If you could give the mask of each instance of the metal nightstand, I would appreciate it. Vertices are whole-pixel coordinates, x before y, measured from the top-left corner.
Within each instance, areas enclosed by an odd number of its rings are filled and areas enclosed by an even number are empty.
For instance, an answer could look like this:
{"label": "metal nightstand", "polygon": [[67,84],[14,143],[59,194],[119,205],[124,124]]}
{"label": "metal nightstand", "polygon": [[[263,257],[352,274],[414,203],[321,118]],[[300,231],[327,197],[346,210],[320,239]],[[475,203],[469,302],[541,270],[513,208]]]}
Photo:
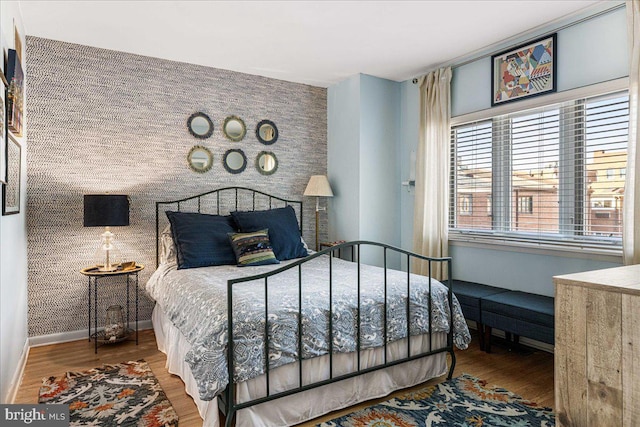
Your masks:
{"label": "metal nightstand", "polygon": [[[135,332],[135,337],[136,345],[138,345],[138,313],[139,295],[138,286],[139,282],[138,277],[138,273],[144,269],[144,265],[136,264],[136,266],[127,270],[121,269],[110,272],[99,271],[97,266],[87,268],[80,270],[80,273],[88,277],[88,289],[89,341],[94,340],[95,346],[95,353],[97,354],[98,344],[100,340],[103,344],[110,343],[121,342],[130,337],[131,333]],[[98,330],[97,317],[98,283],[99,279],[120,276],[126,275],[126,294],[127,300],[126,307],[126,332],[124,338],[112,342],[108,340],[104,339],[104,332]],[[130,330],[130,284],[134,283],[135,289],[135,330]],[[94,332],[91,333],[92,310],[93,312],[93,320]],[[92,286],[93,288],[93,308],[92,305]],[[136,280],[131,280],[133,276]]]}
{"label": "metal nightstand", "polygon": [[[321,251],[324,249],[333,247],[339,245],[347,242],[343,240],[336,240],[338,241],[328,242],[320,242],[319,245],[319,250]],[[342,258],[342,249],[338,249],[338,258]],[[353,261],[353,245],[351,248],[351,257]]]}

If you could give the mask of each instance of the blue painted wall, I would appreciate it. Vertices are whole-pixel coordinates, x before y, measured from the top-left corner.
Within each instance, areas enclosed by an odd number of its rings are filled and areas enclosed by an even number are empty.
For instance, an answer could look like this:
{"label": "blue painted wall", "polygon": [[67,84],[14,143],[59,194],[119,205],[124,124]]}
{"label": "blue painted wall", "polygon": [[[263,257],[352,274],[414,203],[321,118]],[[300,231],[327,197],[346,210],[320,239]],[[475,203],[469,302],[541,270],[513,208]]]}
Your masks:
{"label": "blue painted wall", "polygon": [[[484,283],[551,296],[554,292],[552,277],[556,275],[621,266],[621,257],[550,251],[522,250],[496,245],[472,246],[450,241],[450,254],[453,258],[454,278]],[[562,30],[558,32],[558,90],[561,91],[622,77],[628,75],[628,63],[625,12],[622,8]],[[490,108],[490,57],[487,56],[454,69],[452,81],[452,116],[460,115]],[[401,84],[400,97],[401,116],[400,145],[401,173],[403,181],[409,176],[411,151],[417,150],[419,119],[419,88],[408,80]],[[401,192],[401,247],[412,249],[413,228],[414,190],[406,191]]]}
{"label": "blue painted wall", "polygon": [[[399,234],[401,229],[399,223],[400,201],[399,193],[400,176],[398,156],[399,150],[398,135],[400,111],[399,106],[400,92],[400,83],[367,75],[362,75],[360,99],[361,110],[360,145],[360,235],[362,239],[378,241],[395,246],[400,244]],[[381,251],[375,255],[378,264],[382,264]]]}
{"label": "blue painted wall", "polygon": [[576,258],[576,254],[558,252],[554,255],[526,252],[521,252],[504,248],[483,247],[479,248],[453,244],[449,248],[453,261],[453,277],[462,280],[475,281],[509,289],[518,290],[549,296],[554,296],[554,288],[552,277],[558,275],[616,267],[622,263],[607,261],[598,256]]}
{"label": "blue painted wall", "polygon": [[360,156],[359,144],[360,136],[360,76],[357,75],[328,88],[327,97],[328,118],[327,127],[328,177],[335,197],[328,199],[329,236],[331,240],[357,240],[359,236],[359,213],[360,183],[359,178]]}
{"label": "blue painted wall", "polygon": [[[330,201],[329,234],[332,239],[371,239],[411,249],[413,241],[414,188],[400,185],[411,176],[411,152],[417,150],[419,123],[419,90],[411,81],[398,83],[358,74],[328,89],[328,174],[337,196]],[[552,276],[621,265],[621,257],[550,251],[530,250],[492,245],[480,246],[451,242],[450,253],[454,260],[454,277],[547,295],[554,295]],[[558,31],[558,91],[566,90],[626,76],[628,72],[625,9],[619,9]],[[452,112],[454,116],[490,108],[490,55],[454,69],[452,83]],[[380,258],[373,255],[370,261],[378,263]]]}
{"label": "blue painted wall", "polygon": [[[399,156],[401,163],[401,180],[405,182],[416,177],[411,177],[411,170],[412,152],[417,152],[419,125],[419,91],[417,86],[410,81],[406,81],[401,83],[400,100],[401,116],[400,143],[401,147]],[[415,187],[407,185],[402,187],[400,194],[401,203],[400,216],[401,227],[400,246],[405,249],[413,250],[413,227],[415,191]]]}
{"label": "blue painted wall", "polygon": [[[22,137],[17,138],[22,147],[21,176],[20,214],[0,216],[0,403],[11,403],[12,395],[19,385],[21,365],[25,361],[28,341],[27,264],[27,228],[26,224],[27,184],[26,162],[28,145],[25,130]],[[23,21],[18,2],[4,2],[0,3],[0,23],[1,39],[0,52],[4,52],[9,48],[16,48],[14,26],[22,36],[21,45],[25,46]],[[25,127],[28,128],[28,111],[25,106]],[[22,65],[25,66],[26,54],[23,49]],[[25,67],[26,85],[28,89],[28,73]],[[3,65],[0,63],[0,72],[4,73]]]}
{"label": "blue painted wall", "polygon": [[[400,104],[400,83],[365,75],[357,75],[329,88],[328,93],[328,168],[329,178],[336,194],[330,201],[329,234],[332,239],[357,240],[370,240],[400,246],[400,183],[399,136],[401,111]],[[363,254],[363,260],[378,265],[382,265],[382,251],[369,251]],[[391,264],[400,265],[396,257]]]}
{"label": "blue painted wall", "polygon": [[[626,8],[620,8],[564,29],[557,32],[558,51],[557,88],[559,92],[627,76],[629,64],[627,46]],[[489,55],[454,69],[452,79],[452,117],[491,108],[491,60]]]}

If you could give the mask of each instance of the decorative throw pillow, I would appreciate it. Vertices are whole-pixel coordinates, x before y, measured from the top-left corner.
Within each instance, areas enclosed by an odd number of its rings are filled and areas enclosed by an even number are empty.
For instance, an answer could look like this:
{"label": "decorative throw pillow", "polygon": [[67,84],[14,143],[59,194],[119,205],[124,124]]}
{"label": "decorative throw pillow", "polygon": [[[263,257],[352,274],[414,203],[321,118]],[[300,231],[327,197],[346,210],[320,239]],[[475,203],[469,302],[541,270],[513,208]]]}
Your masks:
{"label": "decorative throw pillow", "polygon": [[237,211],[231,213],[241,232],[249,232],[268,229],[270,239],[276,258],[282,261],[307,256],[308,253],[303,244],[296,215],[293,207],[289,206],[283,208],[279,208],[261,211]]}
{"label": "decorative throw pillow", "polygon": [[276,257],[273,251],[269,238],[268,229],[253,232],[243,233],[230,233],[228,235],[236,257],[238,266],[254,266],[272,264],[277,264],[280,262]]}
{"label": "decorative throw pillow", "polygon": [[194,213],[166,211],[166,214],[170,222],[172,235],[176,246],[178,269],[182,269],[220,265],[232,265],[236,263],[235,255],[228,238],[228,233],[236,232],[235,223],[230,216],[223,216]]}

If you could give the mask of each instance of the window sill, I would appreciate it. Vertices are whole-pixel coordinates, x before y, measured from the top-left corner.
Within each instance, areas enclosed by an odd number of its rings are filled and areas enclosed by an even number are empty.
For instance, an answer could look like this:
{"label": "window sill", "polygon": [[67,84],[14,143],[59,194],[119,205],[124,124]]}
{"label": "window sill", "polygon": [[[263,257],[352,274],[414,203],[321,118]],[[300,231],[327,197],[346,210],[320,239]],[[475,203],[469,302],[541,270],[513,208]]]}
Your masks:
{"label": "window sill", "polygon": [[551,256],[559,256],[569,258],[576,258],[593,260],[616,263],[622,263],[622,252],[621,248],[596,248],[591,246],[569,245],[515,241],[498,237],[493,237],[456,233],[449,232],[449,244],[453,246],[460,246],[477,248],[536,254]]}

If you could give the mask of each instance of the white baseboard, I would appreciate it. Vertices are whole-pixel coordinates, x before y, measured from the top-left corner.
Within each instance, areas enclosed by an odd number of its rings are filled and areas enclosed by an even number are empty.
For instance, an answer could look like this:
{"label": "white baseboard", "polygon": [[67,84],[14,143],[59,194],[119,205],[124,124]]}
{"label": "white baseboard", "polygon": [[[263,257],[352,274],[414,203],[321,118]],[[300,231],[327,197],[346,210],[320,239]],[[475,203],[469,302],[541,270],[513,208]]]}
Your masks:
{"label": "white baseboard", "polygon": [[8,397],[7,401],[12,404],[15,402],[16,397],[19,387],[21,384],[24,372],[28,358],[29,350],[29,340],[27,339],[24,344],[20,358],[18,366],[13,376],[10,387],[8,391],[7,397]]}
{"label": "white baseboard", "polygon": [[[38,336],[30,337],[28,341],[30,347],[37,347],[47,345],[62,343],[84,339],[88,339],[88,330],[78,330],[74,331]],[[138,329],[141,330],[152,329],[152,324],[151,320],[138,321]]]}
{"label": "white baseboard", "polygon": [[[554,346],[550,344],[538,341],[528,338],[520,336],[519,341],[521,344],[540,350],[548,352],[554,354]],[[492,329],[492,336],[496,336],[501,338],[505,338],[505,334],[503,330]],[[467,320],[467,324],[472,328],[477,330],[477,326],[476,322],[471,320]]]}

